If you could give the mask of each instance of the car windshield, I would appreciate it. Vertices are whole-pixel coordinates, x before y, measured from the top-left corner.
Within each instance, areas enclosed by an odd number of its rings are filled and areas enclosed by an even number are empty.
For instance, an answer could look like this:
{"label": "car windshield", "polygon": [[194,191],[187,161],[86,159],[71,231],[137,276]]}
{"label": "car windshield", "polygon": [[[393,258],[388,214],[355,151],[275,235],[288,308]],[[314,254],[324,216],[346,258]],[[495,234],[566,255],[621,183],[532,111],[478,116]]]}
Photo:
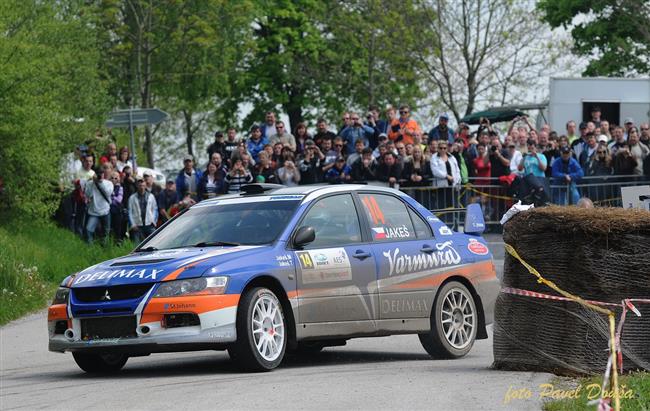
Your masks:
{"label": "car windshield", "polygon": [[234,202],[226,202],[192,208],[172,221],[153,237],[142,245],[139,250],[158,250],[174,248],[213,246],[248,245],[257,245],[270,243],[274,241],[288,223],[300,201],[277,201],[260,199],[260,201]]}

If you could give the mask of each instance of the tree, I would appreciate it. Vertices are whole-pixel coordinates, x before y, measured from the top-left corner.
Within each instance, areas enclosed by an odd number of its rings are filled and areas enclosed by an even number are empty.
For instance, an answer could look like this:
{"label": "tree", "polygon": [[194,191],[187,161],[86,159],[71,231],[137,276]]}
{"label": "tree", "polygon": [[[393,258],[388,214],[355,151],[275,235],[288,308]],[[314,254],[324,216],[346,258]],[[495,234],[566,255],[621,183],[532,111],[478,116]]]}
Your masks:
{"label": "tree", "polygon": [[416,102],[419,95],[418,79],[414,61],[413,46],[418,26],[414,4],[409,0],[396,3],[383,0],[323,1],[315,0],[259,0],[257,15],[254,21],[254,49],[247,60],[241,98],[253,104],[254,108],[246,120],[246,124],[263,117],[264,112],[280,105],[288,115],[292,129],[299,123],[316,115],[335,119],[345,109],[365,109],[370,104],[404,101]]}
{"label": "tree", "polygon": [[426,20],[411,0],[397,2],[385,0],[338,1],[328,14],[332,16],[327,23],[336,39],[337,53],[344,62],[341,72],[341,79],[345,80],[345,90],[355,105],[366,108],[372,105],[379,105],[406,103],[414,106],[422,96],[422,89],[418,83],[420,79],[416,61],[416,47],[420,47],[417,38],[427,31]]}
{"label": "tree", "polygon": [[650,73],[650,1],[646,0],[541,0],[536,7],[543,13],[542,20],[554,27],[570,28],[574,43],[573,51],[578,55],[587,57],[591,60],[583,74],[587,76],[624,76]]}
{"label": "tree", "polygon": [[0,173],[6,185],[5,201],[11,209],[19,214],[34,217],[49,217],[57,206],[59,197],[55,193],[59,175],[59,163],[63,153],[70,152],[81,136],[91,135],[108,106],[104,86],[97,73],[99,57],[95,33],[76,1],[41,2],[37,1],[5,0],[0,5],[0,119]]}
{"label": "tree", "polygon": [[451,111],[457,120],[474,111],[478,104],[503,104],[514,97],[513,89],[524,86],[533,87],[553,63],[562,49],[550,43],[547,30],[540,24],[533,6],[526,0],[421,0],[420,5],[423,12],[428,18],[428,23],[432,37],[421,36],[420,55],[418,61],[422,63],[420,67],[426,77],[425,84],[437,91],[444,106]]}

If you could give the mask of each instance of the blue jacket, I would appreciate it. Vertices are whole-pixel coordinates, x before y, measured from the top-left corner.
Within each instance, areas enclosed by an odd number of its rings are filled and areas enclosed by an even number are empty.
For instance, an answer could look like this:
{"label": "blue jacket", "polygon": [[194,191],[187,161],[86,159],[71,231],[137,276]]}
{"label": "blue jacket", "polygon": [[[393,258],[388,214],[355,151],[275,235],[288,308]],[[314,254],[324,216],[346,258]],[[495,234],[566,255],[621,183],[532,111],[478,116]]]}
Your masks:
{"label": "blue jacket", "polygon": [[347,182],[344,177],[351,174],[351,167],[346,164],[340,171],[333,167],[328,170],[324,178],[331,184],[338,184]]}
{"label": "blue jacket", "polygon": [[[189,188],[185,186],[184,169],[181,169],[178,174],[176,180],[176,185],[177,193],[179,193],[179,197],[182,199],[185,195]],[[197,191],[199,186],[202,175],[201,171],[195,169],[195,174],[194,174],[196,183]],[[193,195],[193,198],[197,196],[196,191]]]}
{"label": "blue jacket", "polygon": [[261,152],[266,144],[268,144],[268,139],[265,137],[261,137],[258,141],[257,143],[251,139],[249,138],[247,142],[247,149],[257,164],[258,160],[259,162],[258,157],[259,153]]}
{"label": "blue jacket", "polygon": [[571,178],[572,182],[576,182],[584,176],[583,170],[578,162],[574,157],[570,157],[568,163],[564,162],[561,157],[555,159],[552,165],[552,176],[555,180],[556,184],[566,184],[565,176],[568,174]]}
{"label": "blue jacket", "polygon": [[341,130],[340,134],[346,144],[346,153],[350,154],[355,152],[355,141],[360,138],[364,141],[364,147],[369,147],[370,140],[373,136],[375,132],[373,128],[366,125],[362,125],[361,127],[357,127],[349,126]]}
{"label": "blue jacket", "polygon": [[432,128],[428,134],[429,138],[429,141],[434,140],[438,140],[443,139],[446,137],[447,140],[450,144],[454,142],[454,132],[448,126],[446,136],[443,133],[439,128],[439,126],[434,126],[436,127]]}

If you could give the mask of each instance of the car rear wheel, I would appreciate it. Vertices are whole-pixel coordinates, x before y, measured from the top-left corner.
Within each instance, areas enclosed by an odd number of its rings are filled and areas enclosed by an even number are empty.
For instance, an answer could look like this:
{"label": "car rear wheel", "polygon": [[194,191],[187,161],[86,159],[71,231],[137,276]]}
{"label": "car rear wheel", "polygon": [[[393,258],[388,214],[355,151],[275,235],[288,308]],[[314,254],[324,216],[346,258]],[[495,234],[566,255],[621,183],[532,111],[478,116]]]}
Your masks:
{"label": "car rear wheel", "polygon": [[128,359],[128,356],[121,354],[115,354],[111,353],[101,354],[77,353],[73,353],[73,357],[78,366],[87,373],[102,373],[107,374],[116,372],[122,369]]}
{"label": "car rear wheel", "polygon": [[431,316],[431,332],[419,334],[420,341],[427,352],[434,358],[459,358],[465,356],[471,349],[476,338],[478,323],[478,314],[472,294],[464,285],[458,282],[452,281],[443,286],[438,293]]}
{"label": "car rear wheel", "polygon": [[228,349],[230,357],[242,368],[251,371],[268,371],[277,367],[281,362],[284,356],[287,345],[285,319],[280,301],[272,291],[266,288],[258,287],[250,290],[243,296],[238,308],[237,319],[237,343]]}

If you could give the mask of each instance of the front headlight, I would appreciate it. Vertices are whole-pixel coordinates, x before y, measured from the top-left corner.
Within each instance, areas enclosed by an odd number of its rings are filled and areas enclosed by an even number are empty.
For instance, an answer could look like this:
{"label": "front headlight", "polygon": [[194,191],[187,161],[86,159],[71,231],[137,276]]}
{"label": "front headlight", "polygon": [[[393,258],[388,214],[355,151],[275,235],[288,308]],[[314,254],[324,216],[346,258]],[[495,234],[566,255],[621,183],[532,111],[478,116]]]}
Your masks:
{"label": "front headlight", "polygon": [[56,292],[54,298],[52,302],[52,305],[59,304],[67,304],[69,296],[70,289],[68,288],[63,287],[59,287]]}
{"label": "front headlight", "polygon": [[223,294],[226,288],[228,277],[202,277],[200,278],[186,279],[166,282],[162,283],[158,288],[153,297],[169,297],[186,296]]}

